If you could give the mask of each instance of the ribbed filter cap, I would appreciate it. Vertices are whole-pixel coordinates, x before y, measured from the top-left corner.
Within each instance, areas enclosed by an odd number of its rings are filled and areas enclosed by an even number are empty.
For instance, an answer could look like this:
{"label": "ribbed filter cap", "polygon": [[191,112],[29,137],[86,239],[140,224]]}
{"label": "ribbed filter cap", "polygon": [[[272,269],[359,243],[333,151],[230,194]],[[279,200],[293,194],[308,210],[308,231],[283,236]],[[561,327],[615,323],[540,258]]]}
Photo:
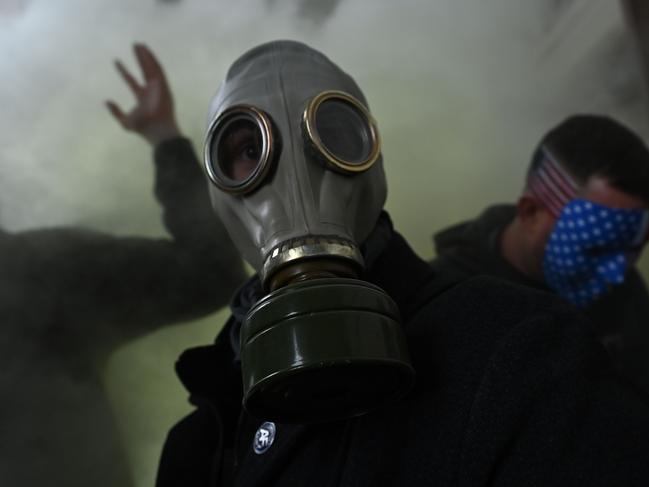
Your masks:
{"label": "ribbed filter cap", "polygon": [[288,286],[273,292],[258,302],[250,311],[241,329],[244,406],[251,415],[282,423],[305,423],[326,421],[361,415],[387,402],[396,400],[408,392],[414,383],[414,370],[411,366],[397,306],[385,292],[376,286],[360,280],[339,278],[322,278]]}

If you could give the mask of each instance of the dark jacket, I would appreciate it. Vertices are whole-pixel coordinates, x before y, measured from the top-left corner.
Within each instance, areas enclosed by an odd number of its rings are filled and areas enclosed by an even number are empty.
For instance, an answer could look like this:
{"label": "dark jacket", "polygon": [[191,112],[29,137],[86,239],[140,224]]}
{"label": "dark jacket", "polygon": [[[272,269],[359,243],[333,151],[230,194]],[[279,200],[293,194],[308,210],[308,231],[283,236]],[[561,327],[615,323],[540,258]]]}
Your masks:
{"label": "dark jacket", "polygon": [[[624,283],[602,297],[587,309],[586,313],[594,325],[595,332],[610,354],[618,370],[624,377],[646,393],[649,401],[649,294],[643,280],[636,269],[632,268],[627,274]],[[515,217],[515,207],[511,205],[496,205],[488,208],[476,219],[450,227],[436,234],[434,240],[437,257],[432,263],[438,274],[448,279],[458,281],[475,275],[491,275],[550,292],[544,283],[525,276],[503,258],[500,247],[501,235],[505,228]]]}
{"label": "dark jacket", "polygon": [[164,210],[164,223],[172,238],[117,237],[78,228],[57,228],[0,234],[0,385],[2,392],[0,403],[0,486],[129,486],[131,482],[110,407],[101,383],[103,359],[119,345],[167,324],[203,315],[224,305],[235,288],[244,278],[241,263],[222,226],[212,213],[202,172],[188,140],[176,139],[160,144],[155,153],[155,193]]}
{"label": "dark jacket", "polygon": [[487,277],[472,278],[448,289],[426,262],[418,258],[399,234],[393,233],[388,245],[363,278],[384,288],[399,306],[417,379],[415,389],[403,400],[354,419],[314,425],[277,425],[276,442],[261,456],[252,451],[253,437],[265,418],[253,418],[241,410],[241,380],[230,330],[235,320],[231,320],[214,345],[190,350],[182,355],[176,367],[196,409],[170,431],[163,453],[157,481],[158,487],[179,486],[411,486],[573,486],[649,485],[649,464],[645,461],[649,445],[649,411],[633,392],[617,384],[603,348],[597,343],[587,322],[554,296]]}

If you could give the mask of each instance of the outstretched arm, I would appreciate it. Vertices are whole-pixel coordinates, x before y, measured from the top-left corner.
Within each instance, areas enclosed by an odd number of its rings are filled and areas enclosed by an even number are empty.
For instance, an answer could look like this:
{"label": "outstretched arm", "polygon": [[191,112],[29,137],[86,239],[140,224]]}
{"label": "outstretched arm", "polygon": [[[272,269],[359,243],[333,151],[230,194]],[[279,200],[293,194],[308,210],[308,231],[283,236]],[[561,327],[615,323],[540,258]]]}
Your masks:
{"label": "outstretched arm", "polygon": [[162,66],[148,47],[142,44],[134,44],[134,52],[144,79],[142,84],[128,71],[120,61],[115,62],[118,72],[131,90],[136,100],[135,106],[125,113],[113,100],[106,103],[111,113],[124,129],[140,135],[154,147],[155,179],[155,194],[163,209],[165,225],[176,241],[184,245],[195,245],[202,246],[211,242],[219,242],[224,252],[232,257],[233,265],[239,270],[241,266],[240,259],[219,219],[212,210],[203,172],[189,140],[183,137],[176,121],[172,94]]}
{"label": "outstretched arm", "polygon": [[52,328],[42,331],[63,340],[81,340],[110,348],[167,324],[189,320],[214,311],[227,304],[233,291],[244,278],[239,259],[232,252],[229,243],[213,239],[198,245],[185,245],[171,239],[121,238],[78,228],[58,228],[29,231],[5,237],[1,259],[5,282],[11,283],[11,307],[22,315],[32,315],[31,322]]}
{"label": "outstretched arm", "polygon": [[171,94],[162,70],[145,46],[136,46],[136,54],[145,76],[145,84],[139,85],[124,69],[120,68],[123,77],[136,92],[137,104],[130,112],[124,113],[112,102],[108,102],[111,111],[126,129],[135,131],[157,146],[155,154],[156,182],[155,192],[164,209],[164,220],[172,238],[121,238],[77,228],[51,228],[12,234],[0,231],[0,266],[4,288],[0,296],[0,309],[7,322],[15,321],[22,324],[19,331],[33,341],[39,336],[55,345],[83,343],[110,349],[124,341],[153,330],[162,325],[198,317],[226,305],[233,291],[245,278],[240,258],[216,215],[212,213],[203,175],[189,142],[181,137],[173,113]]}
{"label": "outstretched arm", "polygon": [[98,327],[88,326],[104,323],[117,340],[152,330],[163,324],[184,320],[215,310],[227,303],[233,291],[245,277],[241,260],[218,217],[212,212],[204,176],[189,141],[182,137],[175,118],[171,92],[162,68],[149,49],[142,45],[136,45],[134,50],[145,80],[141,84],[117,61],[118,71],[135,95],[136,105],[126,113],[114,101],[107,102],[108,108],[121,126],[140,135],[155,147],[155,193],[163,208],[165,224],[173,239],[118,238],[77,229],[63,229],[28,232],[13,237],[30,265],[39,269],[38,281],[53,299],[49,303],[55,313],[65,315],[65,323],[92,334],[99,333]]}

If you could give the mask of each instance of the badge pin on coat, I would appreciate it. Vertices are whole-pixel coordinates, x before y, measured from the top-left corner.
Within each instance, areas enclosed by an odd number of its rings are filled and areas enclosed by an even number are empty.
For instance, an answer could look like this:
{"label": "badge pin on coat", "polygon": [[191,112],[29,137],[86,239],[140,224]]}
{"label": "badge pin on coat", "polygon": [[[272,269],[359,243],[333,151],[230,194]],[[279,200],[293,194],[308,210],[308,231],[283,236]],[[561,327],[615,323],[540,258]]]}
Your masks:
{"label": "badge pin on coat", "polygon": [[272,445],[275,439],[276,431],[276,425],[272,422],[264,422],[258,429],[254,436],[253,447],[255,453],[259,455],[264,454]]}

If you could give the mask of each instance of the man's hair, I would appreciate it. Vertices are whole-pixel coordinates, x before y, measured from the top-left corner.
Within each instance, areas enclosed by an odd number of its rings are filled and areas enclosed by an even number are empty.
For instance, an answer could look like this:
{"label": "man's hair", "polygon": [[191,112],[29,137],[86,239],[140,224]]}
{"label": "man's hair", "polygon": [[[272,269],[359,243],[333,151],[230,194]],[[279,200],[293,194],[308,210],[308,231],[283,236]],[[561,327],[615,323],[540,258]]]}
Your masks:
{"label": "man's hair", "polygon": [[590,115],[579,115],[570,117],[549,131],[543,138],[534,152],[529,170],[534,172],[545,158],[544,149],[551,154],[555,159],[574,179],[579,186],[584,186],[592,176],[603,176],[613,187],[626,193],[640,198],[649,206],[649,150],[641,138],[625,126],[606,116]]}

